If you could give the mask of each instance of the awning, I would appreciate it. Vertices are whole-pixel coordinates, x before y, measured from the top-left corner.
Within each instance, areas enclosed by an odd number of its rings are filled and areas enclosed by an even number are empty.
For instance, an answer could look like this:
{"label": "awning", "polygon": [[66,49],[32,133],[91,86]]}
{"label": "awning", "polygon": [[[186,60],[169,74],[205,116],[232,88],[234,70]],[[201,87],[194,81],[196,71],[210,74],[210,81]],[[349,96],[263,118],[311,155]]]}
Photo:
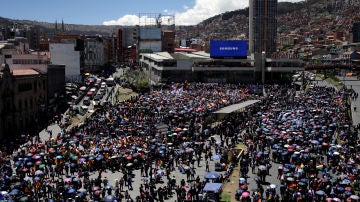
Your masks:
{"label": "awning", "polygon": [[213,113],[218,114],[228,114],[233,112],[239,110],[256,103],[261,101],[259,100],[250,100],[236,104],[225,107]]}

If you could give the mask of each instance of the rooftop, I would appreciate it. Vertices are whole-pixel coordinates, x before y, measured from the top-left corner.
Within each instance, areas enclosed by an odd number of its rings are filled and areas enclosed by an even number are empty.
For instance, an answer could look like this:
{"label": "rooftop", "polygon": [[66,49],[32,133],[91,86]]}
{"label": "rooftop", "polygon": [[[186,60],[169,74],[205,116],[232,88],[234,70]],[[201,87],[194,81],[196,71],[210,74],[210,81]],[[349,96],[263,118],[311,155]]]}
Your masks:
{"label": "rooftop", "polygon": [[38,75],[39,73],[38,71],[31,69],[13,69],[12,72],[13,70],[13,75],[16,76],[21,76],[34,75]]}

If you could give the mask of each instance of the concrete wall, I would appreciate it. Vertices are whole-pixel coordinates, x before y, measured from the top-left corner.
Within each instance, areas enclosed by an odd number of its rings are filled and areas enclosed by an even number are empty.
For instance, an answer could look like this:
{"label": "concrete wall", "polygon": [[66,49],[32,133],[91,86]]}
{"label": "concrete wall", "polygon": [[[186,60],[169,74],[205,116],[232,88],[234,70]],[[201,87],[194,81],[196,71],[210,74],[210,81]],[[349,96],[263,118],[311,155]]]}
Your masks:
{"label": "concrete wall", "polygon": [[139,44],[139,50],[143,50],[145,49],[152,50],[154,52],[161,52],[162,50],[162,42],[160,41],[140,41]]}
{"label": "concrete wall", "polygon": [[65,44],[55,43],[50,45],[51,63],[54,64],[64,64],[65,66],[65,76],[66,80],[68,80],[73,81],[78,79],[81,77],[80,72],[80,52],[74,50],[75,46],[75,44]]}

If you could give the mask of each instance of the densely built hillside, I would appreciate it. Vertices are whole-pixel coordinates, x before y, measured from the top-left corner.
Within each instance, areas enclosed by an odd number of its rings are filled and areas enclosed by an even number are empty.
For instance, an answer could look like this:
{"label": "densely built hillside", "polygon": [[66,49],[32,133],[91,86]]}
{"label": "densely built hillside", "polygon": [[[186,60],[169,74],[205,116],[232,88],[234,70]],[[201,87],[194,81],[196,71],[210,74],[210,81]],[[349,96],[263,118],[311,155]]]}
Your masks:
{"label": "densely built hillside", "polygon": [[[360,20],[360,0],[309,0],[296,3],[280,2],[278,6],[278,34],[287,34],[291,33],[312,35],[314,32],[319,33],[350,32],[353,23]],[[176,39],[194,38],[213,39],[247,39],[248,35],[248,8],[245,8],[220,14],[205,20],[197,25],[193,26],[176,26]],[[97,34],[108,35],[116,31],[121,26],[83,25],[65,24],[67,33],[80,34]],[[8,26],[14,23],[34,26],[38,26],[44,33],[54,33],[55,23],[41,22],[22,20],[13,20],[0,17],[0,27]],[[60,27],[61,22],[58,22],[58,26]]]}

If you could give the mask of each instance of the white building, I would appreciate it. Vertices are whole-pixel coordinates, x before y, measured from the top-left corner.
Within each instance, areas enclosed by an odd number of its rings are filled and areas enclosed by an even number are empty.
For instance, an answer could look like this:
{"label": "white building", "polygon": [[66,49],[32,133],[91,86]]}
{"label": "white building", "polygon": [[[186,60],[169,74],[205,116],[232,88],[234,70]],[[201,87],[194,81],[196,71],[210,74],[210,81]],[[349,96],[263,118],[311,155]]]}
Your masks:
{"label": "white building", "polygon": [[81,79],[80,68],[80,53],[79,51],[75,51],[75,46],[76,46],[75,42],[73,43],[52,43],[49,45],[50,50],[51,60],[50,60],[52,64],[64,64],[65,66],[65,79],[68,81],[76,81]]}

